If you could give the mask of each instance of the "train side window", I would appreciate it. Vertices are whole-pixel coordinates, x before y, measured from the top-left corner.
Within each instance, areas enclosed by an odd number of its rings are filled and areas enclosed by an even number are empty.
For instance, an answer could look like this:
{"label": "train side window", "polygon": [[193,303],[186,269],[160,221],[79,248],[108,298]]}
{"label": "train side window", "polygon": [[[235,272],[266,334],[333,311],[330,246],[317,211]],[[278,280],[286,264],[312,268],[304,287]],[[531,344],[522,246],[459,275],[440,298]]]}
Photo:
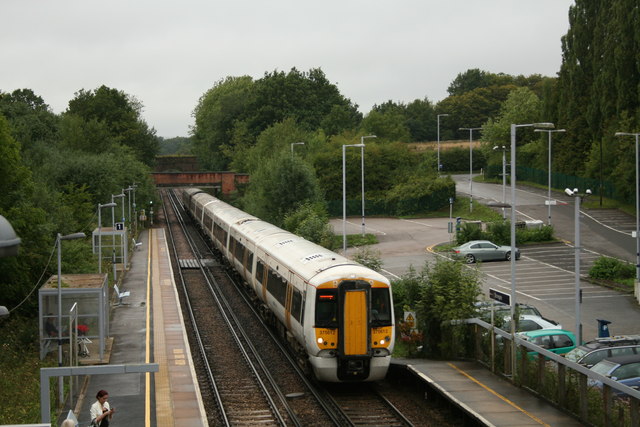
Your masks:
{"label": "train side window", "polygon": [[273,271],[269,271],[267,285],[267,290],[281,305],[285,305],[286,293],[286,287],[287,283],[286,280]]}
{"label": "train side window", "polygon": [[291,309],[291,313],[294,318],[299,322],[300,322],[301,317],[302,299],[302,295],[300,291],[294,288],[293,291]]}
{"label": "train side window", "polygon": [[322,328],[336,328],[338,325],[338,292],[334,289],[326,290],[318,290],[316,298],[316,310],[315,327]]}
{"label": "train side window", "polygon": [[256,270],[256,278],[259,283],[263,284],[264,263],[260,260],[258,260]]}
{"label": "train side window", "polygon": [[371,288],[371,318],[373,326],[390,326],[392,322],[391,316],[391,312],[389,290],[388,288]]}
{"label": "train side window", "polygon": [[246,267],[249,273],[252,273],[253,265],[253,253],[248,250],[247,249],[248,254],[248,258],[247,265]]}

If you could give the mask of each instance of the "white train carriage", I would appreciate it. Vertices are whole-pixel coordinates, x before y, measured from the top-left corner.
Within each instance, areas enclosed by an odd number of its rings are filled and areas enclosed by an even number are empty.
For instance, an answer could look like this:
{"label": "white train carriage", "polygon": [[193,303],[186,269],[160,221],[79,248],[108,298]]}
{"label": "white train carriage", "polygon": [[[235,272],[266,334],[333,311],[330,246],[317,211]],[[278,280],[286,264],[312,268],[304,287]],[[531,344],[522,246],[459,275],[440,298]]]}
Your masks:
{"label": "white train carriage", "polygon": [[301,356],[307,359],[317,378],[323,381],[371,381],[383,378],[388,370],[395,337],[390,285],[385,277],[344,257],[261,220],[195,189],[190,189],[184,193],[185,204],[231,263],[253,289],[269,313],[274,316],[281,331]]}

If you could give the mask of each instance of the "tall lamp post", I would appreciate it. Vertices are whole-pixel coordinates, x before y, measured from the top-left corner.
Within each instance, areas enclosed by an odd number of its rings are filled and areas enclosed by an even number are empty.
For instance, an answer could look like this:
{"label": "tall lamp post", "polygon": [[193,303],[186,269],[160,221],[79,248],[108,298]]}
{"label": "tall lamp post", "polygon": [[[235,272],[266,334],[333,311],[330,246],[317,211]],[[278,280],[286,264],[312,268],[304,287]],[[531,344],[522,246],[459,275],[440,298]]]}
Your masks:
{"label": "tall lamp post", "polygon": [[343,255],[346,256],[347,245],[346,236],[346,157],[345,155],[346,151],[346,147],[364,147],[364,144],[351,144],[347,145],[343,145],[342,148],[343,184]]}
{"label": "tall lamp post", "polygon": [[364,238],[365,232],[365,197],[364,176],[364,149],[365,145],[364,143],[364,139],[369,138],[377,138],[377,135],[369,135],[365,136],[361,136],[361,200],[362,222],[362,235]]}
{"label": "tall lamp post", "polygon": [[[57,324],[58,334],[58,366],[61,367],[63,362],[62,341],[62,304],[61,281],[61,240],[69,240],[85,238],[86,234],[82,232],[75,233],[62,236],[59,232],[57,236],[56,242],[57,246],[57,286],[58,290],[57,294],[58,304],[58,320]],[[63,401],[64,396],[63,393],[63,377],[59,376],[59,391],[60,401]],[[70,349],[71,348],[71,341],[70,344]]]}
{"label": "tall lamp post", "polygon": [[551,225],[551,207],[552,203],[551,198],[551,176],[552,140],[552,133],[563,133],[567,131],[564,129],[534,129],[534,132],[544,132],[548,133],[548,198],[547,202],[548,208],[548,225]]}
{"label": "tall lamp post", "polygon": [[111,203],[103,204],[98,203],[98,233],[99,237],[98,242],[98,253],[99,257],[98,264],[98,271],[101,275],[102,257],[101,252],[102,248],[101,241],[101,234],[102,236],[101,230],[102,226],[101,219],[101,208],[106,208],[110,207],[112,208],[116,206],[116,203],[112,202]]}
{"label": "tall lamp post", "polygon": [[511,184],[511,216],[510,233],[511,255],[510,259],[511,275],[510,316],[511,314],[511,334],[512,346],[511,363],[512,375],[515,375],[516,363],[516,348],[515,337],[516,317],[515,313],[516,301],[516,234],[515,226],[516,220],[516,130],[521,127],[552,128],[555,126],[551,123],[534,123],[532,124],[511,124],[510,132],[511,146],[511,162],[510,160],[511,170],[510,178]]}
{"label": "tall lamp post", "polygon": [[[492,150],[502,149],[503,153],[502,154],[502,188],[503,192],[502,197],[502,204],[506,204],[506,146],[494,146]],[[503,220],[507,219],[506,218],[505,208],[503,206],[502,210],[503,216]]]}
{"label": "tall lamp post", "polygon": [[[117,269],[116,262],[115,239],[115,217],[114,213],[116,204],[112,209],[112,260],[113,272],[114,282],[117,282]],[[126,196],[122,193],[115,195],[112,194],[111,198],[111,202],[115,204],[114,199],[119,198],[123,198]],[[124,200],[123,202],[123,213],[124,211]]]}
{"label": "tall lamp post", "polygon": [[134,189],[132,186],[127,187],[129,188],[123,189],[123,193],[126,192],[127,192],[128,206],[128,214],[129,222],[129,226],[130,228],[132,223],[131,210],[131,192],[135,190]]}
{"label": "tall lamp post", "polygon": [[291,155],[293,159],[294,153],[294,146],[297,145],[305,145],[305,142],[295,142],[290,144],[291,146]]}
{"label": "tall lamp post", "polygon": [[566,187],[565,192],[568,196],[575,198],[575,214],[574,218],[575,224],[574,226],[575,234],[575,303],[576,335],[578,344],[579,346],[582,342],[581,306],[582,298],[580,282],[580,253],[581,249],[580,230],[580,208],[581,200],[592,194],[591,190],[587,189],[584,194],[579,194],[578,190],[576,187],[572,190]]}
{"label": "tall lamp post", "polygon": [[639,139],[640,133],[636,133],[616,132],[614,136],[635,136],[635,160],[636,176],[635,180],[636,194],[636,264],[636,281],[640,281],[640,201],[639,178],[638,164],[639,162]]}
{"label": "tall lamp post", "polygon": [[473,197],[472,188],[473,154],[473,130],[480,130],[483,128],[478,127],[474,128],[459,128],[459,130],[469,130],[469,138],[470,158],[469,162],[470,168],[469,178],[470,184],[469,182],[470,202],[470,212],[474,211],[473,210]]}
{"label": "tall lamp post", "polygon": [[438,114],[437,117],[437,167],[437,171],[439,175],[440,173],[441,166],[440,161],[440,117],[445,117],[450,115],[448,114]]}

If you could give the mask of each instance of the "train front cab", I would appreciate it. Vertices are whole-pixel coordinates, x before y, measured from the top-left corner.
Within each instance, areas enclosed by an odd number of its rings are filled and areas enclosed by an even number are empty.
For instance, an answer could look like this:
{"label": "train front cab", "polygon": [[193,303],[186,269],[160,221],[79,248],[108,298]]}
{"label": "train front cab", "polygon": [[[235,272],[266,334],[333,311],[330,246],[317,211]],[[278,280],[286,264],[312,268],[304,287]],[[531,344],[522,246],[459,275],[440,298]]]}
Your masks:
{"label": "train front cab", "polygon": [[315,338],[320,351],[317,357],[310,357],[317,378],[326,381],[374,381],[384,378],[389,365],[393,346],[393,315],[389,288],[386,284],[361,280],[344,280],[336,287],[318,287],[316,294],[315,321]]}

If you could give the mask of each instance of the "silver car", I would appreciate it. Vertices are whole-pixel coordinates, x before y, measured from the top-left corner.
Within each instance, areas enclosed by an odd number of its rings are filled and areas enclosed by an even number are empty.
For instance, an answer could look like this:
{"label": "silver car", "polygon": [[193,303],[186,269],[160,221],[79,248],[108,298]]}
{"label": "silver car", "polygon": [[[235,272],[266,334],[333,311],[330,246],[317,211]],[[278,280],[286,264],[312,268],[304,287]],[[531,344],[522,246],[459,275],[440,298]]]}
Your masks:
{"label": "silver car", "polygon": [[[461,257],[465,259],[466,263],[470,264],[479,261],[502,260],[511,260],[511,246],[500,246],[486,240],[473,240],[452,249],[455,257]],[[516,247],[516,260],[520,258],[520,252]]]}

